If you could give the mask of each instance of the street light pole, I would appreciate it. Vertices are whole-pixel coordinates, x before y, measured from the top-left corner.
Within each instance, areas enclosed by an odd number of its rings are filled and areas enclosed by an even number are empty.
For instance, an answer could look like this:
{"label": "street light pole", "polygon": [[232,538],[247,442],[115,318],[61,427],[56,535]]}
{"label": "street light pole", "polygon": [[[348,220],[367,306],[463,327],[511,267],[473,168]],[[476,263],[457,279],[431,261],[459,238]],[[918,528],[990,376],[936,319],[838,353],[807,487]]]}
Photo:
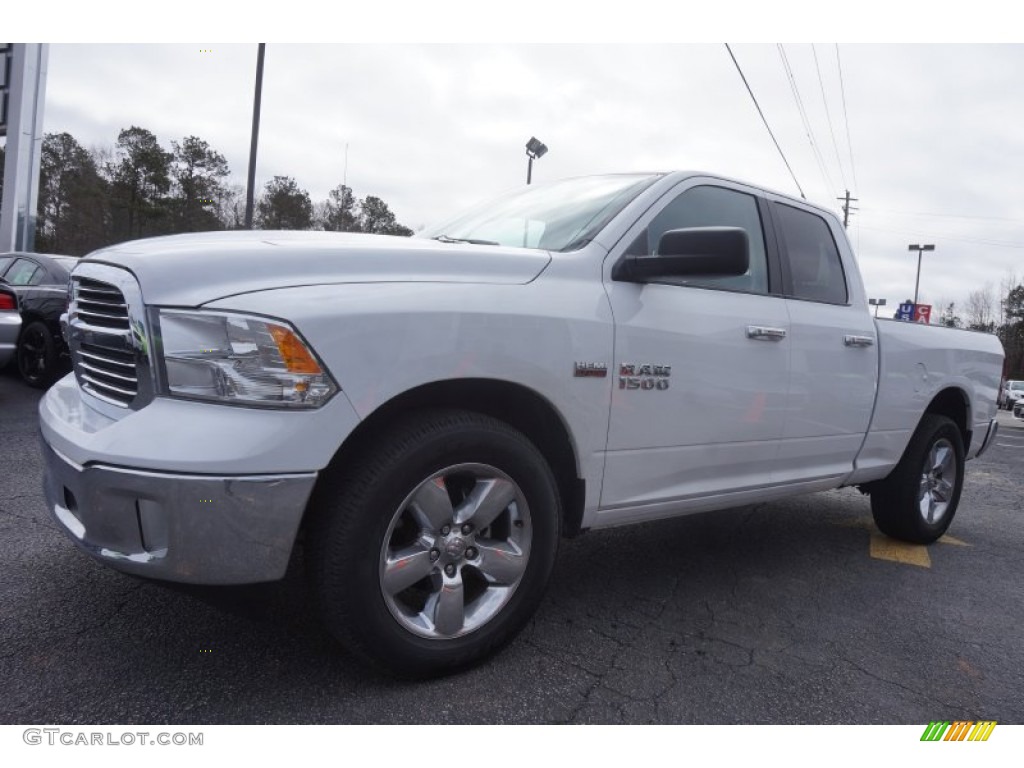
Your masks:
{"label": "street light pole", "polygon": [[526,153],[528,157],[527,185],[531,184],[532,178],[532,164],[534,159],[538,159],[547,153],[548,149],[546,145],[541,142],[535,137],[531,137],[526,146]]}
{"label": "street light pole", "polygon": [[256,78],[254,100],[250,154],[248,171],[245,218],[245,228],[249,230],[253,229],[254,195],[255,171],[260,118],[263,74],[265,50],[265,43],[259,43],[258,48]]}
{"label": "street light pole", "polygon": [[907,250],[918,252],[918,258],[917,275],[915,283],[914,302],[915,309],[918,303],[921,262],[923,252],[936,250],[934,244],[926,244],[922,245],[916,244],[910,244]]}

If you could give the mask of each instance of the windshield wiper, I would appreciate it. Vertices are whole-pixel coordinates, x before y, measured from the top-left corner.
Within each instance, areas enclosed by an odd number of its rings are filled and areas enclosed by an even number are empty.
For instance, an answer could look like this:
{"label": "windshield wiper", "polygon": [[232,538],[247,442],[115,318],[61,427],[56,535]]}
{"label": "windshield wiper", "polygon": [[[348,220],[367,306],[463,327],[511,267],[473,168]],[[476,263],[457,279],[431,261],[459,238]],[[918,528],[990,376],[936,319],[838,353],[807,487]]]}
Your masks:
{"label": "windshield wiper", "polygon": [[478,239],[458,238],[454,238],[444,234],[443,234],[430,238],[434,240],[445,243],[462,243],[480,245],[492,245],[497,246],[501,243],[494,241]]}

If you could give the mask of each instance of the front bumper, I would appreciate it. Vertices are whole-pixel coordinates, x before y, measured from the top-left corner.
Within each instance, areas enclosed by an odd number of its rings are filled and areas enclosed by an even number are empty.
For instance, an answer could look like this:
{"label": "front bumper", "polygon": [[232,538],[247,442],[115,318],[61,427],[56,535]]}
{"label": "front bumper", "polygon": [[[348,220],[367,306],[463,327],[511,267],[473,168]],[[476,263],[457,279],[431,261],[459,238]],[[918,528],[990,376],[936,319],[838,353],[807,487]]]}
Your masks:
{"label": "front bumper", "polygon": [[45,497],[48,507],[59,525],[80,548],[98,560],[118,570],[163,580],[205,584],[243,584],[281,579],[285,572],[302,516],[317,473],[238,476],[207,476],[144,471],[104,465],[81,466],[59,454],[43,439]]}

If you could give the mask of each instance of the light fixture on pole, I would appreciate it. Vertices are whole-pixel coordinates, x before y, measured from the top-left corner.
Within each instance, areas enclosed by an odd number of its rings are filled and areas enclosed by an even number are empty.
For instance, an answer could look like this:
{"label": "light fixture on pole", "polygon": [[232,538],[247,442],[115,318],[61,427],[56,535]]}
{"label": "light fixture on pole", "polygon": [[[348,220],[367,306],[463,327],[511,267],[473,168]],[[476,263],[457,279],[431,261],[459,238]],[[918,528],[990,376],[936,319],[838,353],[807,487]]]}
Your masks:
{"label": "light fixture on pole", "polygon": [[874,315],[877,319],[878,315],[878,308],[882,306],[886,306],[887,302],[885,298],[880,299],[868,298],[868,304],[875,307]]}
{"label": "light fixture on pole", "polygon": [[922,245],[916,244],[909,244],[908,250],[918,252],[918,259],[917,276],[915,284],[914,303],[915,308],[916,308],[918,301],[921,264],[921,258],[924,251],[935,251],[935,244],[926,244]]}
{"label": "light fixture on pole", "polygon": [[526,153],[528,157],[528,163],[527,184],[530,185],[532,178],[532,164],[534,159],[538,159],[547,153],[548,149],[546,145],[541,142],[535,137],[531,137],[526,146]]}

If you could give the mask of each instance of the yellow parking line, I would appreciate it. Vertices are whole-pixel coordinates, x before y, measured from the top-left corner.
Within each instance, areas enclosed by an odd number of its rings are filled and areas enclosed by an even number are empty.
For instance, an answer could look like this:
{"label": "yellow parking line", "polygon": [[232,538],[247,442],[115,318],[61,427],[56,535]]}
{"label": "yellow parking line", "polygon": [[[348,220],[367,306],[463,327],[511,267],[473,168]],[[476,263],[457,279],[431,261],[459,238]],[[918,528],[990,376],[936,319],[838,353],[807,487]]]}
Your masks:
{"label": "yellow parking line", "polygon": [[870,542],[870,554],[872,558],[902,563],[927,568],[931,568],[931,562],[927,546],[911,544],[895,540],[876,532],[872,532]]}

